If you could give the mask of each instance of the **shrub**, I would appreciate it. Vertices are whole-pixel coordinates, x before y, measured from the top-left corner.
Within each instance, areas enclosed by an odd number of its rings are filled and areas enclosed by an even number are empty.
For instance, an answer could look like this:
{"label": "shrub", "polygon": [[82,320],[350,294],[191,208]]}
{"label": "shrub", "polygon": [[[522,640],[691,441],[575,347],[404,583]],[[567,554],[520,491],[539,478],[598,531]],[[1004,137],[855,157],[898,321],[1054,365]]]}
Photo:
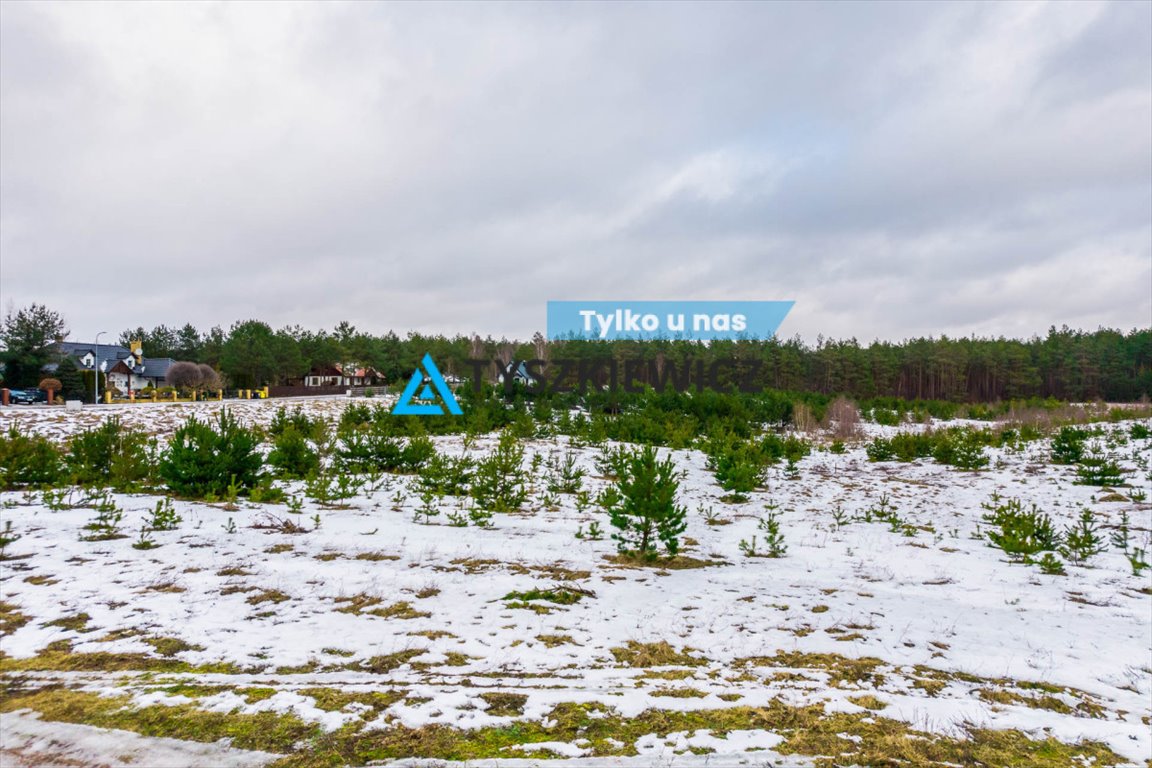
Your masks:
{"label": "shrub", "polygon": [[209,494],[225,496],[231,486],[249,490],[258,483],[263,460],[257,449],[257,440],[252,431],[241,426],[225,408],[220,414],[215,428],[192,417],[176,431],[159,466],[159,474],[173,491],[179,494],[196,497],[203,497]]}
{"label": "shrub", "polygon": [[409,472],[416,472],[437,453],[433,440],[426,435],[421,434],[410,437],[401,452],[399,470]]}
{"label": "shrub", "polygon": [[619,532],[612,535],[621,554],[652,558],[657,554],[657,542],[662,543],[669,554],[675,555],[679,550],[679,537],[686,529],[686,508],[675,503],[680,481],[671,458],[658,462],[656,449],[650,445],[630,453],[611,492],[603,496],[611,523]]}
{"label": "shrub", "polygon": [[105,484],[121,490],[130,489],[150,479],[154,463],[153,455],[155,442],[142,431],[125,427],[115,415],[99,426],[79,433],[72,438],[66,460],[68,470],[73,482],[80,485]]}
{"label": "shrub", "polygon": [[299,432],[294,424],[289,424],[274,440],[274,446],[267,458],[268,463],[276,469],[279,476],[300,479],[308,477],[318,471],[320,466],[320,456],[304,436]]}
{"label": "shrub", "polygon": [[1045,514],[1033,503],[1029,509],[1024,509],[1019,499],[1011,498],[1001,504],[995,494],[991,503],[983,505],[989,512],[983,516],[984,521],[998,529],[986,532],[989,540],[1013,559],[1029,560],[1031,555],[1056,549],[1060,540],[1049,516]]}
{"label": "shrub", "polygon": [[54,393],[59,391],[64,387],[58,378],[49,377],[40,381],[38,387],[39,389],[49,391]]}
{"label": "shrub", "polygon": [[500,434],[496,450],[477,462],[472,488],[472,495],[478,507],[491,512],[508,512],[518,510],[527,497],[526,476],[522,467],[524,451],[513,433],[505,431]]}
{"label": "shrub", "polygon": [[6,490],[21,486],[38,486],[51,485],[60,480],[62,472],[61,456],[55,444],[47,438],[37,435],[26,436],[18,432],[15,427],[11,427],[6,435],[0,437],[0,481]]}

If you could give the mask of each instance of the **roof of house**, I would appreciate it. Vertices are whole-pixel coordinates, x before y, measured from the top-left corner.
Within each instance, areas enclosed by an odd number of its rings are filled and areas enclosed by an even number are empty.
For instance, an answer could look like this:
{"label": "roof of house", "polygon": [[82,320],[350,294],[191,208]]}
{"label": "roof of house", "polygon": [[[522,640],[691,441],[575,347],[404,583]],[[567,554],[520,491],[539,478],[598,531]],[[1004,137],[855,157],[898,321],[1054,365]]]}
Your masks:
{"label": "roof of house", "polygon": [[176,361],[170,358],[145,358],[143,366],[137,366],[133,373],[150,378],[164,379],[166,377],[168,370]]}
{"label": "roof of house", "polygon": [[119,345],[86,343],[86,342],[65,342],[57,342],[57,348],[59,352],[76,358],[77,366],[83,370],[91,370],[90,366],[84,366],[80,359],[89,353],[93,353],[101,362],[113,360],[120,360],[129,357],[132,353],[126,348]]}
{"label": "roof of house", "polygon": [[[90,353],[96,353],[102,366],[109,372],[114,364],[123,363],[134,375],[156,379],[164,379],[170,366],[176,361],[170,358],[145,358],[142,365],[135,364],[133,354],[124,346],[103,344],[99,345],[81,342],[59,342],[56,347],[60,353],[73,357],[79,370],[91,370],[91,366],[83,365],[82,357]],[[57,366],[53,363],[44,367],[46,371],[55,371]]]}

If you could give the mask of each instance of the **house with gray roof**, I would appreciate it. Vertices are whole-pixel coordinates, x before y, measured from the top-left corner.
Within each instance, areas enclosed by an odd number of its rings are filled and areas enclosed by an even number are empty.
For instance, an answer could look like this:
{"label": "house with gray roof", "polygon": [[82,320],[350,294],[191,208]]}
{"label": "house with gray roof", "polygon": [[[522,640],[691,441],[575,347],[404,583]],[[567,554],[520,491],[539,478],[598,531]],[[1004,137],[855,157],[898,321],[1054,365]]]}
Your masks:
{"label": "house with gray roof", "polygon": [[[141,349],[134,351],[120,345],[96,344],[81,342],[58,342],[55,347],[60,355],[72,358],[77,368],[82,371],[92,371],[96,369],[106,374],[107,385],[123,392],[143,389],[149,386],[156,387],[164,386],[168,370],[175,361],[170,358],[145,359]],[[54,372],[57,364],[50,364],[44,370]]]}

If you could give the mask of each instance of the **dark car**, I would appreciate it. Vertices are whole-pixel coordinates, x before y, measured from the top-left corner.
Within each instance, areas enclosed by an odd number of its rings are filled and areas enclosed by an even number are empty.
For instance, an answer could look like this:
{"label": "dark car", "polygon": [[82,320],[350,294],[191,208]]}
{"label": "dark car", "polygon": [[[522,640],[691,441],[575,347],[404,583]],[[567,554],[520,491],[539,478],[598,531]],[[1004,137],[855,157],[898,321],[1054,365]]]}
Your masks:
{"label": "dark car", "polygon": [[11,404],[24,404],[47,403],[47,394],[46,390],[32,388],[23,390],[14,389],[9,391],[9,400]]}

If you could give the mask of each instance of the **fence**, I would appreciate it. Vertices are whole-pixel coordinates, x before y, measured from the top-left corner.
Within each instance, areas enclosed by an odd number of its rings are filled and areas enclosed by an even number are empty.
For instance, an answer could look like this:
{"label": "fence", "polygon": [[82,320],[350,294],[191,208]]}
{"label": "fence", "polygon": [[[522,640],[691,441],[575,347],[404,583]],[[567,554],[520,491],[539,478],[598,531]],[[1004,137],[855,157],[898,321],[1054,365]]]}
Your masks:
{"label": "fence", "polygon": [[268,386],[268,394],[269,398],[331,395],[346,395],[351,387],[341,386],[301,386]]}

